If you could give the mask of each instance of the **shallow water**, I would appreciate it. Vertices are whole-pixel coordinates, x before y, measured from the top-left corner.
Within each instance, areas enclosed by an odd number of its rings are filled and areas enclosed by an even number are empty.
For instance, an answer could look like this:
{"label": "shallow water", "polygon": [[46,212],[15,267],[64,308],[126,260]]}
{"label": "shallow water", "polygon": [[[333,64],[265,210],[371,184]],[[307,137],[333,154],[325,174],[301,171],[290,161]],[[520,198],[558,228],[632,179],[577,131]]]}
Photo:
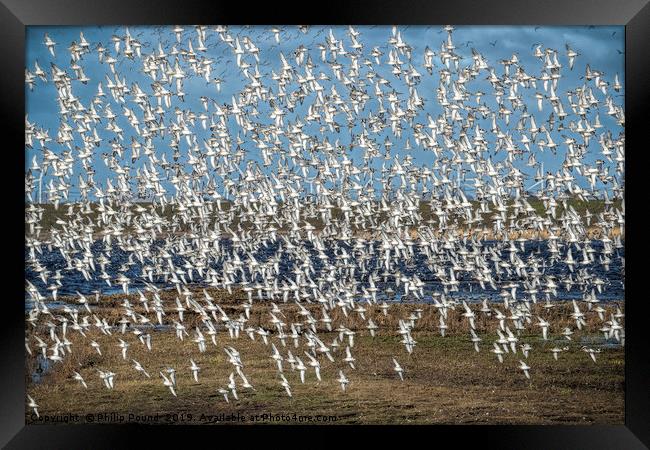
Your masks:
{"label": "shallow water", "polygon": [[31,374],[31,378],[33,383],[40,383],[45,375],[51,370],[51,361],[43,356],[43,355],[40,351],[36,356],[36,363],[37,367]]}
{"label": "shallow water", "polygon": [[[368,261],[368,268],[379,267],[378,297],[387,301],[432,302],[432,294],[443,292],[444,287],[435,274],[427,265],[427,256],[414,246],[414,256],[410,262],[400,260],[397,265],[399,272],[406,277],[416,275],[425,283],[423,300],[416,299],[413,295],[403,296],[403,285],[396,285],[394,273],[383,277],[382,260],[374,257]],[[81,272],[69,268],[61,253],[56,249],[43,248],[43,253],[37,255],[40,262],[52,275],[59,269],[63,277],[58,296],[73,295],[78,291],[91,297],[97,291],[103,294],[113,294],[123,292],[119,284],[109,285],[97,276],[100,272],[95,272],[90,280],[85,280]],[[593,277],[601,278],[605,283],[601,294],[596,291],[597,298],[604,302],[624,299],[624,279],[622,261],[624,248],[613,250],[608,270],[597,260],[602,251],[602,241],[592,241],[591,246],[595,251],[595,262],[581,265],[582,257],[574,251],[575,266],[574,275],[580,269],[584,269]],[[484,300],[500,301],[499,294],[504,286],[512,282],[523,281],[513,272],[509,275],[502,271],[496,279],[496,290],[487,285],[482,289],[478,283],[462,272],[456,276],[460,283],[457,292],[449,292],[447,297],[478,301]],[[520,259],[536,258],[545,264],[539,268],[543,276],[553,276],[560,279],[569,273],[569,267],[560,259],[552,260],[548,251],[547,241],[528,241],[519,253]],[[111,256],[105,271],[113,278],[117,277],[121,268],[128,262],[129,254],[115,245],[110,248]],[[568,291],[563,284],[558,283],[557,295],[550,300],[561,300],[583,299],[585,292],[584,286],[574,284]],[[130,292],[145,286],[139,278],[142,272],[142,264],[137,260],[123,273],[131,279]],[[279,282],[292,277],[296,261],[284,254],[279,263],[280,274]],[[51,294],[31,266],[26,265],[26,279],[35,285],[44,296]],[[254,255],[259,262],[264,263],[278,251],[279,242],[261,249]],[[310,250],[315,273],[311,278],[316,279],[322,272],[324,264],[317,256],[317,252],[308,243],[304,246]],[[506,245],[499,250],[500,241],[483,241],[483,249],[493,248],[506,260],[509,255]],[[90,249],[95,257],[106,251],[104,244],[97,240]],[[163,288],[173,287],[160,278],[154,278],[154,284]],[[334,248],[325,251],[330,263],[335,263]],[[452,263],[447,261],[436,265],[448,273]],[[194,270],[194,286],[208,286],[200,281],[198,273]],[[224,239],[223,246],[224,252],[233,252],[231,243]],[[182,265],[184,261],[175,255],[172,262],[177,265]],[[353,249],[345,244],[338,245],[352,255]],[[221,263],[214,263],[210,266],[218,271],[224,267]],[[368,286],[366,274],[360,281],[362,286]],[[517,298],[523,298],[522,287],[517,290]],[[544,294],[538,293],[538,301],[544,301]],[[59,306],[53,300],[50,304],[54,307]],[[357,280],[361,271],[357,270]],[[152,262],[145,259],[145,264]]]}

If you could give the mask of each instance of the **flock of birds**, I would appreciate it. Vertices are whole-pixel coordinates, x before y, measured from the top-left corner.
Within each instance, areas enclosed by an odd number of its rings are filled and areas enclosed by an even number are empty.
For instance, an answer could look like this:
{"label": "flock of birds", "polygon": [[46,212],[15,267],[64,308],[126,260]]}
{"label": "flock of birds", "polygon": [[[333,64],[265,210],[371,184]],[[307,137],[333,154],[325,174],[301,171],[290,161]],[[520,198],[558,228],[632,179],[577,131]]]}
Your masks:
{"label": "flock of birds", "polygon": [[[64,51],[70,65],[32,61],[25,71],[30,94],[55,87],[58,128],[55,133],[25,118],[25,143],[32,158],[25,175],[27,263],[35,277],[26,281],[27,321],[26,350],[56,364],[72,354],[71,332],[101,355],[94,331],[114,340],[124,361],[145,378],[155,378],[177,396],[176,368],[146,368],[130,355],[135,344],[150,352],[155,343],[154,325],[170,325],[179,341],[191,335],[200,355],[211,345],[223,350],[233,371],[217,390],[226,402],[251,388],[236,341],[260,338],[269,350],[269,364],[277,369],[278,386],[292,396],[291,383],[306,383],[306,373],[321,381],[321,363],[342,362],[337,381],[345,392],[355,367],[355,334],[398,333],[407,354],[417,351],[415,335],[422,308],[399,320],[397,330],[381,329],[366,313],[372,310],[391,315],[392,300],[432,303],[438,316],[437,332],[445,337],[449,310],[459,309],[476,353],[484,348],[476,326],[479,316],[493,322],[498,338],[486,345],[500,363],[510,354],[528,379],[535,370],[526,363],[534,345],[520,335],[535,329],[544,341],[557,337],[553,357],[569,349],[574,327],[560,329],[532,309],[540,301],[545,312],[557,306],[558,289],[577,290],[581,298],[572,300],[571,321],[579,331],[595,316],[605,338],[624,344],[623,311],[604,308],[599,298],[610,284],[595,269],[608,273],[616,262],[624,271],[623,241],[624,111],[619,102],[620,80],[586,64],[579,85],[567,89],[563,77],[580,66],[581,53],[567,45],[562,51],[537,45],[531,50],[538,66],[525,68],[516,54],[494,62],[472,47],[470,57],[462,56],[451,25],[440,28],[440,42],[423,50],[410,45],[397,27],[389,28],[381,46],[364,45],[364,28],[321,29],[310,46],[291,47],[292,37],[314,33],[309,27],[244,28],[175,26],[158,30],[159,41],[118,28],[108,42],[89,42],[82,33],[71,43],[56,42],[46,33],[42,40],[53,60]],[[138,296],[137,305],[124,298],[119,321],[111,322],[96,311],[102,293],[78,292],[63,308],[50,307],[71,272]],[[245,293],[241,315],[229,315],[202,286]],[[442,288],[431,293],[412,265],[418,256]],[[41,260],[44,248],[62,254],[67,267],[51,271]],[[495,291],[497,300],[470,301],[458,296],[464,291]],[[97,370],[99,382],[112,390],[120,375],[107,368]],[[253,309],[258,305],[273,305],[258,328],[248,322]],[[43,178],[46,200],[60,214],[49,228],[44,226]],[[578,213],[574,202],[601,201],[601,211]],[[114,274],[106,270],[118,250],[129,256]],[[201,370],[193,357],[182,370],[199,383]],[[287,323],[281,305],[297,305],[300,320]],[[542,160],[550,156],[560,162],[558,171],[544,171]],[[407,376],[396,355],[391,361],[397,379]],[[354,331],[344,322],[353,315],[366,325]],[[175,302],[162,301],[162,289],[176,290]],[[188,331],[187,314],[199,316],[200,324]],[[236,75],[222,79],[214,74],[225,66]],[[600,349],[581,347],[595,363]],[[87,389],[87,382],[77,370],[72,381]],[[415,153],[430,155],[429,163],[417,164]],[[269,47],[280,53],[277,59],[264,59]],[[339,324],[331,318],[336,310],[343,312]],[[38,413],[36,401],[29,396],[29,407]],[[72,189],[78,189],[79,199],[70,200]],[[88,75],[104,70],[100,79]]]}

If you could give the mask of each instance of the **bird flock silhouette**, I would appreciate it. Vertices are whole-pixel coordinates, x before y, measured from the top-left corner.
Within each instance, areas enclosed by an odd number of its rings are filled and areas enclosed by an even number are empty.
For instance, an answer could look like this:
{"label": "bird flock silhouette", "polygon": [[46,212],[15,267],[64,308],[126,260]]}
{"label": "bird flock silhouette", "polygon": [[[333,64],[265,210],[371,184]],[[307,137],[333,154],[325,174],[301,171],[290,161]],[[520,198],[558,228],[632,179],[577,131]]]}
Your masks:
{"label": "bird flock silhouette", "polygon": [[[89,43],[83,32],[72,42],[57,42],[45,32],[41,37],[51,61],[30,61],[24,73],[29,99],[52,91],[56,105],[57,135],[25,117],[25,151],[34,155],[26,166],[26,262],[33,276],[26,279],[26,351],[50,361],[53,369],[74,351],[70,333],[101,355],[95,332],[114,340],[125,365],[98,369],[94,381],[76,371],[70,381],[84,390],[93,381],[113,390],[123,371],[134,370],[178,396],[177,372],[201,382],[200,356],[214,346],[232,368],[229,378],[213,388],[227,403],[253,389],[236,343],[241,339],[261,340],[269,352],[259,356],[277,370],[277,386],[292,397],[292,383],[320,382],[322,365],[338,366],[338,382],[343,392],[355,379],[355,335],[399,334],[406,355],[418,351],[415,337],[423,309],[397,319],[397,329],[376,324],[370,311],[389,317],[396,303],[430,303],[438,316],[433,331],[445,337],[449,310],[459,310],[470,348],[517,361],[520,377],[535,377],[535,366],[526,361],[539,342],[552,341],[555,361],[566,351],[585,351],[585,364],[597,363],[598,345],[582,346],[571,337],[593,317],[607,341],[624,346],[623,312],[600,301],[613,282],[607,277],[613,270],[624,276],[624,114],[619,76],[593,68],[570,44],[559,50],[536,44],[530,49],[537,65],[524,67],[516,53],[492,62],[468,43],[454,43],[454,26],[444,26],[425,49],[408,44],[399,27],[386,27],[382,45],[363,45],[367,27],[271,27],[171,26],[135,33],[136,28],[116,28],[109,41]],[[143,367],[132,349],[151,351],[160,332],[173,332],[177,339],[192,338],[197,353],[182,367]],[[119,321],[100,315],[101,291],[78,290],[64,306],[53,306],[72,273],[123,293]],[[548,316],[563,289],[573,293],[569,327],[555,325]],[[228,315],[207,287],[244,295],[240,315]],[[61,255],[66,267],[54,270],[43,260],[44,248]],[[390,361],[397,384],[409,378],[396,353]],[[494,324],[495,340],[477,330],[478,319]],[[251,311],[268,305],[260,325],[250,323]],[[48,228],[43,223],[46,206],[60,214]],[[566,73],[583,70],[578,85],[567,86]],[[298,308],[297,320],[288,321],[283,311],[287,305]],[[109,271],[116,254],[126,255],[124,263]],[[543,170],[548,160],[556,161],[558,170]],[[196,327],[186,326],[188,315],[199,318]],[[163,300],[162,290],[175,292],[172,301]],[[28,396],[28,407],[38,413],[36,400]],[[364,324],[355,330],[349,325],[352,318]],[[598,211],[577,206],[598,203]],[[314,36],[309,46],[299,37]],[[501,46],[489,41],[493,53]]]}

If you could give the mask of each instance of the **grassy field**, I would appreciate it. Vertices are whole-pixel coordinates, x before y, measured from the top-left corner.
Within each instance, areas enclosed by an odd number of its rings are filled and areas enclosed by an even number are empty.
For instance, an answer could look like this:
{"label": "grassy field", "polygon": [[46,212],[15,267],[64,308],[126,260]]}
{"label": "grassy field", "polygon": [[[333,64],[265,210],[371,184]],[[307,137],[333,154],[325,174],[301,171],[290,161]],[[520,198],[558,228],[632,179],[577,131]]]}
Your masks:
{"label": "grassy field", "polygon": [[[40,421],[26,409],[27,424],[73,416],[72,422],[123,422],[198,424],[214,423],[222,415],[238,414],[251,424],[256,414],[260,423],[308,423],[319,422],[355,424],[387,423],[492,424],[622,424],[624,420],[624,352],[622,348],[603,348],[595,363],[580,349],[581,341],[598,337],[596,315],[589,312],[587,330],[574,336],[574,341],[555,342],[564,324],[567,304],[543,315],[552,322],[551,340],[543,342],[539,335],[521,335],[520,340],[534,345],[527,361],[531,368],[531,380],[526,379],[517,367],[521,354],[506,354],[502,365],[489,350],[496,337],[494,320],[477,320],[478,333],[483,339],[479,353],[475,353],[459,310],[450,312],[448,336],[442,337],[437,332],[434,308],[423,305],[396,305],[385,319],[379,309],[368,308],[367,314],[380,326],[379,334],[373,339],[354,314],[347,318],[331,315],[336,324],[340,320],[356,332],[353,354],[357,359],[355,371],[338,357],[344,348],[335,353],[334,364],[322,356],[322,383],[317,381],[312,369],[307,370],[305,385],[300,383],[299,374],[285,362],[284,371],[293,392],[293,398],[288,397],[280,383],[270,346],[265,346],[258,335],[254,341],[244,334],[234,341],[221,328],[215,346],[208,340],[207,351],[199,354],[191,324],[197,322],[197,318],[187,312],[185,322],[191,335],[180,342],[171,329],[152,332],[152,351],[148,352],[132,333],[104,335],[95,328],[84,337],[69,329],[68,337],[72,343],[72,353],[61,362],[53,364],[38,383],[33,382],[32,375],[39,364],[35,357],[26,357],[25,374],[29,393],[39,405]],[[238,388],[239,400],[226,403],[217,389],[227,385],[232,368],[222,348],[230,344],[241,353],[245,373],[255,390]],[[411,356],[406,353],[395,330],[398,317],[408,317],[408,313],[418,307],[425,309],[412,334],[418,344]],[[112,296],[102,300],[98,310],[113,323],[122,315],[117,301],[125,296]],[[158,371],[168,367],[177,369],[177,398],[163,384]],[[268,307],[256,304],[250,322],[267,326]],[[289,338],[284,349],[276,337],[271,337],[284,356],[287,348],[307,362],[304,344],[297,350]],[[97,368],[116,372],[114,390],[107,389],[99,378]],[[405,370],[405,379],[402,383],[393,369],[392,356],[396,357]],[[351,381],[344,393],[336,381],[340,368]],[[194,382],[189,368],[191,357],[200,366],[199,383]],[[118,345],[118,337],[129,342],[128,361],[123,360]],[[132,368],[131,358],[138,360],[151,375],[151,380]],[[549,349],[556,345],[571,347],[555,361]],[[288,305],[285,311],[287,324],[296,318],[297,308]],[[72,378],[73,369],[81,373],[88,385],[87,390]],[[219,302],[230,316],[240,310],[235,301],[230,305]],[[35,331],[45,339],[48,332],[44,324],[35,329],[28,327],[28,337]],[[92,338],[101,345],[102,357],[88,344]],[[325,343],[331,342],[335,333],[318,332]]]}

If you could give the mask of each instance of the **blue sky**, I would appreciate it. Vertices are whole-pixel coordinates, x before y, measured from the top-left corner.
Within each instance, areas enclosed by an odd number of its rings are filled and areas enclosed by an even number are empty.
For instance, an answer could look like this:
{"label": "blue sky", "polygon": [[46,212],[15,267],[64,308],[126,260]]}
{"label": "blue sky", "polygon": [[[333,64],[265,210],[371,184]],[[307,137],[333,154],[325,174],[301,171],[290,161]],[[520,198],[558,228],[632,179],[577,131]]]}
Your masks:
{"label": "blue sky", "polygon": [[[457,53],[462,56],[461,67],[471,64],[471,48],[477,49],[500,76],[504,72],[499,60],[508,59],[515,53],[527,74],[538,76],[544,64],[533,55],[535,45],[558,50],[562,69],[558,95],[583,85],[586,64],[603,73],[606,81],[612,84],[616,73],[624,87],[624,27],[578,26],[573,27],[545,26],[454,26],[453,39]],[[74,41],[78,42],[81,30],[93,49],[100,43],[118,60],[117,73],[131,85],[134,81],[147,93],[151,93],[151,79],[142,72],[142,62],[136,58],[132,60],[116,54],[110,38],[114,35],[124,36],[126,27],[27,27],[26,57],[27,69],[33,71],[36,60],[50,79],[50,62],[74,76],[67,47]],[[312,26],[305,34],[295,26],[281,26],[281,42],[277,45],[270,26],[230,26],[227,31],[234,37],[249,37],[260,50],[260,71],[267,82],[274,84],[270,79],[271,71],[280,72],[280,52],[293,64],[293,51],[302,45],[307,48],[316,67],[313,73],[324,72],[333,80],[323,85],[328,91],[333,84],[343,97],[347,99],[347,88],[337,81],[328,66],[321,61],[317,44],[324,43],[331,27],[334,37],[343,40],[346,50],[350,51],[351,42],[347,26]],[[166,115],[167,125],[173,119],[175,107],[202,111],[200,96],[208,96],[223,106],[248,83],[237,67],[232,49],[220,39],[213,26],[208,26],[206,44],[209,50],[198,55],[215,60],[211,77],[224,79],[220,93],[202,78],[190,75],[184,82],[185,102],[173,96],[171,109]],[[427,113],[435,118],[443,110],[436,102],[435,91],[439,83],[438,70],[442,65],[437,55],[433,75],[429,75],[423,65],[423,51],[428,46],[437,53],[448,34],[439,26],[398,26],[403,40],[412,47],[412,63],[422,76],[417,92],[427,102],[416,120],[426,125]],[[45,82],[37,79],[34,90],[25,86],[27,119],[39,128],[47,128],[52,141],[46,147],[58,154],[67,149],[55,142],[60,123],[56,89],[51,81]],[[99,63],[97,52],[93,51],[79,61],[90,80],[87,85],[72,80],[74,95],[88,108],[97,90],[97,83],[101,81],[112,109],[118,116],[118,125],[125,130],[123,144],[127,150],[125,159],[129,160],[130,144],[133,133],[120,105],[112,100],[106,88],[106,74],[111,74],[108,65]],[[143,27],[128,27],[131,36],[141,41],[143,54],[151,53],[160,43],[167,54],[175,44],[178,48],[187,48],[189,40],[197,48],[197,34],[193,26],[184,26],[180,45],[176,41],[173,26]],[[357,26],[364,56],[371,60],[370,51],[377,46],[383,53],[381,66],[373,65],[373,70],[390,81],[393,88],[402,93],[408,93],[407,85],[393,76],[387,63],[391,26]],[[104,165],[100,155],[109,149],[108,142],[116,136],[105,129],[105,118],[98,128],[99,134],[104,140],[94,157],[96,172],[95,181],[102,185],[115,175]],[[409,139],[414,150],[409,151],[417,165],[432,165],[434,155],[417,147],[406,127],[402,140],[392,139],[396,150]],[[524,97],[539,126],[544,123],[552,109],[547,101],[542,112],[537,111],[534,94],[543,91],[539,81],[537,88],[525,90]],[[233,140],[239,135],[245,142],[241,145],[247,152],[246,159],[261,160],[256,145],[247,140],[232,118],[229,124]],[[561,146],[556,157],[547,151],[538,156],[548,170],[556,170],[561,165],[565,150]],[[351,142],[351,134],[358,136],[361,127],[357,126],[349,133],[327,135],[330,142],[348,146]],[[624,130],[612,118],[601,112],[600,118],[605,130],[610,130],[615,138]],[[468,84],[470,92],[480,90],[488,94],[493,90],[483,75]],[[585,162],[592,162],[600,158],[597,139],[592,139]],[[285,125],[305,115],[307,101],[285,117]],[[171,161],[169,141],[155,138],[156,152],[165,153]],[[567,43],[578,53],[573,70],[569,70],[565,47]],[[34,149],[26,150],[26,170],[31,164],[33,154],[41,159],[40,145],[36,144]],[[57,43],[54,58],[43,43],[45,32]],[[270,111],[260,104],[258,122],[271,124]],[[197,124],[194,130],[200,141],[210,135]],[[376,112],[376,102],[369,101],[363,116]],[[622,106],[624,89],[617,93],[610,89],[610,93]],[[353,146],[349,154],[353,159],[361,157],[361,149]],[[389,129],[374,137],[381,143],[391,134]],[[516,121],[511,120],[509,127],[499,119],[500,128],[513,131]],[[560,144],[566,131],[552,133],[553,139]],[[143,112],[127,100],[127,106],[141,116]],[[496,104],[487,94],[484,99],[488,107]],[[308,134],[318,132],[317,127],[304,127]],[[181,65],[189,76],[190,68],[181,60]],[[399,149],[400,161],[408,151]],[[248,54],[245,58],[251,64],[256,61]],[[79,165],[71,182],[76,184]],[[563,101],[566,111],[570,109],[564,96]],[[596,95],[599,100],[606,98],[597,91]],[[187,149],[182,142],[181,153],[186,153]],[[367,89],[372,96],[373,86],[369,85]],[[481,123],[482,128],[489,129],[489,124]],[[531,172],[522,163],[522,171]],[[133,168],[142,164],[142,157]],[[503,159],[496,154],[492,160]],[[77,145],[82,145],[76,133]]]}

